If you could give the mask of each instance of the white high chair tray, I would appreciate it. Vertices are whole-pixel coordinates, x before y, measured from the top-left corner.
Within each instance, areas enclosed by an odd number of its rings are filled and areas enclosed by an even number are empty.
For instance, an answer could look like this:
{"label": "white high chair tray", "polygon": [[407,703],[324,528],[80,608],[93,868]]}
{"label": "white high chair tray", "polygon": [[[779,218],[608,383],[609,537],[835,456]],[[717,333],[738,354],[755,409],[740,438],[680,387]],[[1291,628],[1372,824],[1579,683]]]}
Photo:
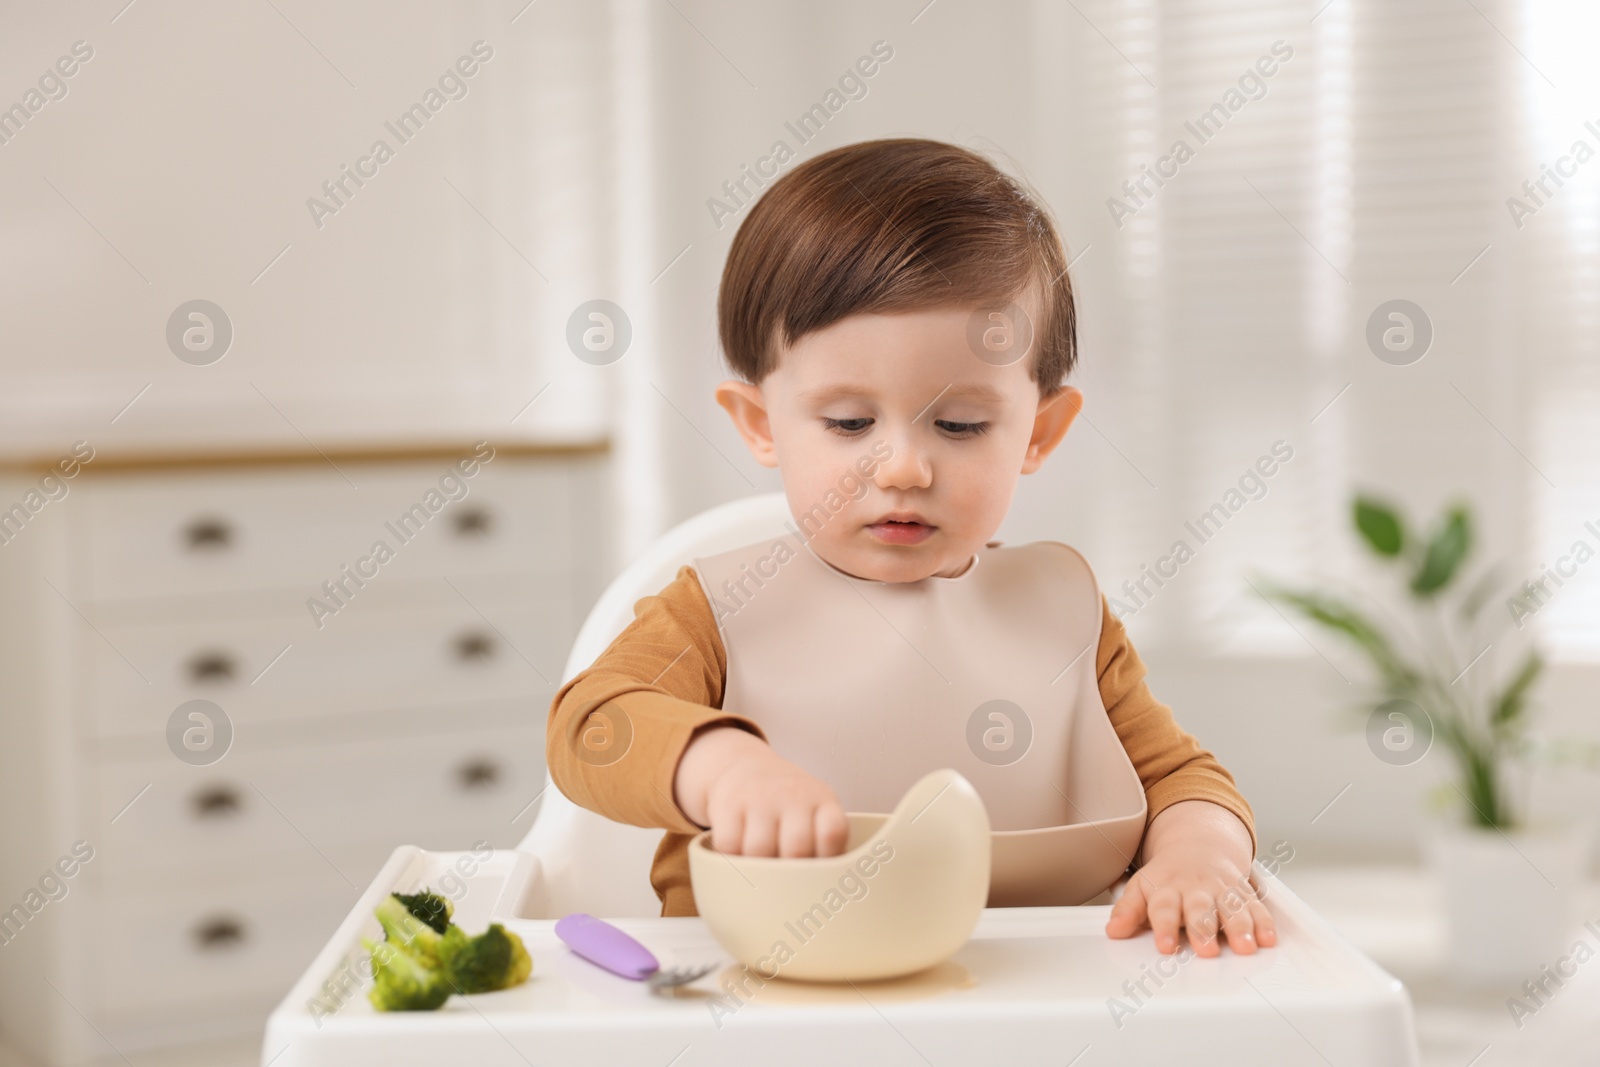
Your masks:
{"label": "white high chair tray", "polygon": [[[717,945],[699,918],[632,918],[613,921],[650,948],[663,966],[720,962],[721,968],[673,994],[659,995],[575,956],[554,934],[554,919],[519,918],[540,868],[532,855],[501,850],[481,861],[472,853],[427,852],[407,845],[396,850],[327,945],[267,1021],[262,1067],[395,1067],[399,1065],[636,1065],[869,1064],[875,1067],[1044,1062],[1059,1065],[1260,1063],[1346,1067],[1413,1067],[1418,1061],[1410,999],[1402,985],[1347,943],[1259,864],[1254,871],[1279,929],[1279,945],[1250,956],[1162,957],[1148,932],[1124,942],[1104,936],[1109,906],[986,909],[970,941],[945,963],[920,974],[883,982],[825,985],[750,977]],[[437,1012],[379,1013],[365,999],[369,981],[357,981],[361,936],[378,937],[373,907],[390,891],[413,892],[426,884],[456,900],[455,922],[474,934],[493,920],[520,934],[535,962],[530,980],[516,989],[451,999]]]}

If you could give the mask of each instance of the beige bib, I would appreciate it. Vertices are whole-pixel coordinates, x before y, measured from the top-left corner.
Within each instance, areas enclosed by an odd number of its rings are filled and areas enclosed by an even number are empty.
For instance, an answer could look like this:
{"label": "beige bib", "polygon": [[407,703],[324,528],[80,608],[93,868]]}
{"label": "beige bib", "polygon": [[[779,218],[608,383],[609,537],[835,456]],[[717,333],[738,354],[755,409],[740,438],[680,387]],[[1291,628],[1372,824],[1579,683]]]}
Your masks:
{"label": "beige bib", "polygon": [[791,524],[789,534],[692,561],[727,650],[727,675],[722,708],[759,722],[776,752],[833,787],[846,811],[888,813],[919,778],[937,768],[955,768],[973,784],[987,808],[993,836],[989,907],[1080,904],[1100,894],[1128,868],[1143,833],[1147,807],[1141,783],[1107,716],[1099,692],[1095,661],[1102,621],[1101,597],[1091,570],[1074,548],[1048,540],[1012,547],[988,542],[960,576],[894,584],[853,577],[819,558]]}

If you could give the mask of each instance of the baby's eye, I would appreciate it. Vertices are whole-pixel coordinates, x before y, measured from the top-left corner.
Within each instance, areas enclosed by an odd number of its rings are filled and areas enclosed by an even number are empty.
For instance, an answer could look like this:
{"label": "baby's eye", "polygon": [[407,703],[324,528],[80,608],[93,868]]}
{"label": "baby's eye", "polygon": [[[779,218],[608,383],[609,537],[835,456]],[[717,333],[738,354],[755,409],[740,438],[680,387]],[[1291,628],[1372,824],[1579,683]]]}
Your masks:
{"label": "baby's eye", "polygon": [[874,420],[867,418],[837,419],[823,417],[823,421],[827,429],[845,436],[852,436],[858,433]]}
{"label": "baby's eye", "polygon": [[947,420],[936,420],[936,424],[955,436],[968,437],[980,435],[989,429],[991,423],[985,422],[960,423]]}

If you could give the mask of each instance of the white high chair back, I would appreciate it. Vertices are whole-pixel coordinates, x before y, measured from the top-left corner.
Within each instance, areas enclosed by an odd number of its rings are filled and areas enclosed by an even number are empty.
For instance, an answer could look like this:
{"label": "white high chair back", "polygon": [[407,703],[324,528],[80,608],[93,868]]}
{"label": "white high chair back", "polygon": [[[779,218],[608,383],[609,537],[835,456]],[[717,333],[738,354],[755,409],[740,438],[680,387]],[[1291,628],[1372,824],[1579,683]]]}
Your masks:
{"label": "white high chair back", "polygon": [[[554,919],[578,911],[605,917],[659,917],[661,906],[649,882],[650,865],[664,830],[621,824],[575,804],[547,779],[547,785],[531,828],[516,849],[538,856],[543,872],[524,909],[525,917]],[[589,666],[634,618],[633,606],[640,598],[659,592],[691,558],[723,551],[786,532],[783,523],[792,521],[784,493],[776,492],[736,500],[702,512],[663,534],[609,584],[579,631],[562,676],[561,685]]]}

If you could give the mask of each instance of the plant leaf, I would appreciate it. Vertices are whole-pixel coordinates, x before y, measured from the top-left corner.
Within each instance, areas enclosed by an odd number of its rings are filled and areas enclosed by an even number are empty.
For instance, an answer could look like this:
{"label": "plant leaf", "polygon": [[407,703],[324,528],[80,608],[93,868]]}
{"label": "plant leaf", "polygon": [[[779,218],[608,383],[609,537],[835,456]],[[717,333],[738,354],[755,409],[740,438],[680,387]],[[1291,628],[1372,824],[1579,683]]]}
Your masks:
{"label": "plant leaf", "polygon": [[1355,525],[1373,551],[1382,556],[1393,557],[1399,555],[1404,545],[1403,523],[1399,515],[1388,506],[1371,498],[1359,496],[1354,500],[1353,515]]}
{"label": "plant leaf", "polygon": [[1415,671],[1403,661],[1386,634],[1357,608],[1334,597],[1319,593],[1298,591],[1269,586],[1265,594],[1296,609],[1309,618],[1351,640],[1369,656],[1392,691],[1409,691],[1417,676]]}
{"label": "plant leaf", "polygon": [[1459,607],[1459,613],[1462,618],[1469,621],[1473,620],[1489,599],[1505,582],[1502,564],[1496,563],[1488,569],[1468,591]]}
{"label": "plant leaf", "polygon": [[1501,730],[1514,727],[1525,709],[1527,692],[1538,676],[1543,666],[1543,661],[1536,650],[1529,654],[1522,667],[1503,692],[1492,708],[1490,720],[1491,726]]}
{"label": "plant leaf", "polygon": [[1448,584],[1470,547],[1471,541],[1470,519],[1466,510],[1458,506],[1450,511],[1445,521],[1429,542],[1421,564],[1411,582],[1411,590],[1419,596],[1430,596]]}

